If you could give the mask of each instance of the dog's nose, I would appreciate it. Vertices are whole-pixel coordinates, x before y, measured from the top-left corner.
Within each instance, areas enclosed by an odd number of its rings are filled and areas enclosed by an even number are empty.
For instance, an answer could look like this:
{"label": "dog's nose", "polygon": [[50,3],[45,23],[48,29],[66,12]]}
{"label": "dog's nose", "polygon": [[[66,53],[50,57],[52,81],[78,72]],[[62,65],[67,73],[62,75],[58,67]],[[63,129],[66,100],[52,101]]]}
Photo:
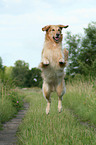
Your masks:
{"label": "dog's nose", "polygon": [[59,37],[61,35],[58,33],[57,32],[56,37]]}

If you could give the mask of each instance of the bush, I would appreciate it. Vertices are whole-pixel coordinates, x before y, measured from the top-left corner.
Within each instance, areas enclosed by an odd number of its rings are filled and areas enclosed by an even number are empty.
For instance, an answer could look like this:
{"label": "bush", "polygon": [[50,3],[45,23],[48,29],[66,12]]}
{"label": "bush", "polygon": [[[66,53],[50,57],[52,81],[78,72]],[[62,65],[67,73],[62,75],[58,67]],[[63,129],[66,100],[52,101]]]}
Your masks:
{"label": "bush", "polygon": [[21,107],[23,107],[23,102],[24,96],[22,96],[19,94],[17,93],[19,92],[12,91],[8,94],[7,98],[12,102],[13,106],[14,107],[15,107],[17,111],[20,110]]}

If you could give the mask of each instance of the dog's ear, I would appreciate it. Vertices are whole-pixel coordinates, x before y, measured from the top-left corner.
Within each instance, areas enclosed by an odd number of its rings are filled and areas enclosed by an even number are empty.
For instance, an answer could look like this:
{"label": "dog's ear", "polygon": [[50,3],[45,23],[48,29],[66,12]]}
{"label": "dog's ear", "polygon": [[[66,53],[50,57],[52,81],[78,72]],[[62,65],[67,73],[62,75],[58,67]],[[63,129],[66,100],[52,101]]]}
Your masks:
{"label": "dog's ear", "polygon": [[42,31],[48,31],[48,29],[49,29],[51,25],[48,25],[44,27],[43,26]]}
{"label": "dog's ear", "polygon": [[58,25],[58,28],[59,26],[62,31],[62,28],[66,28],[70,25]]}

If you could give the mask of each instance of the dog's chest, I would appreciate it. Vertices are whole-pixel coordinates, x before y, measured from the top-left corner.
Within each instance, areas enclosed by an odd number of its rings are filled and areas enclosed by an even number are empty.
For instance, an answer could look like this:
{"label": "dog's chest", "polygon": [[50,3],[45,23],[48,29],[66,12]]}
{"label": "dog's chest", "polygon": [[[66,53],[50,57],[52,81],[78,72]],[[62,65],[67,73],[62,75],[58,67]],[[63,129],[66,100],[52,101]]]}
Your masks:
{"label": "dog's chest", "polygon": [[52,63],[57,63],[59,59],[60,53],[60,52],[55,50],[51,50],[48,52],[49,56],[48,54],[48,59],[52,65]]}
{"label": "dog's chest", "polygon": [[50,47],[49,49],[47,44],[47,49],[46,46],[43,52],[43,57],[47,58],[49,62],[49,64],[45,69],[44,68],[42,73],[43,77],[43,78],[47,83],[52,84],[55,86],[57,84],[61,81],[64,76],[64,68],[60,67],[59,62],[60,59],[63,58],[64,58],[64,54],[62,52],[61,46],[54,48],[56,47],[52,48]]}
{"label": "dog's chest", "polygon": [[58,49],[48,49],[46,52],[46,57],[47,57],[49,61],[51,66],[54,67],[59,67],[59,62],[60,58],[64,57],[62,53],[62,50],[61,50],[57,48]]}

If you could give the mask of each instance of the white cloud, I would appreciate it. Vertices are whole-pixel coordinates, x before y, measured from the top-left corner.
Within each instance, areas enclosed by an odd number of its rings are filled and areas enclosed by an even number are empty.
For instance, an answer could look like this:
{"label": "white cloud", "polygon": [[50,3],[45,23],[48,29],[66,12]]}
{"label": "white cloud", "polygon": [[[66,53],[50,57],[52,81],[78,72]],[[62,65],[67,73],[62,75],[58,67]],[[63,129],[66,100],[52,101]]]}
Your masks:
{"label": "white cloud", "polygon": [[19,3],[23,1],[21,0],[3,0],[3,2],[8,3]]}
{"label": "white cloud", "polygon": [[[94,6],[90,5],[90,7],[88,6],[87,8],[87,3],[85,6],[86,1],[80,0],[74,1],[76,0],[62,0],[58,1],[58,0],[53,1],[49,0],[50,1],[38,0],[27,0],[29,1],[23,0],[1,0],[0,5],[2,2],[2,7],[0,7],[0,46],[2,50],[0,55],[3,55],[0,57],[4,57],[6,59],[3,61],[8,61],[4,56],[8,57],[7,56],[7,52],[9,57],[10,54],[10,63],[11,61],[11,56],[12,58],[12,62],[20,58],[31,63],[31,66],[37,65],[39,63],[44,39],[44,34],[41,29],[44,25],[53,24],[60,24],[69,25],[69,29],[64,29],[64,35],[66,31],[72,31],[72,33],[78,33],[83,32],[83,27],[87,27],[88,24],[91,20],[96,21],[95,18],[96,8],[95,4]],[[94,0],[88,0],[88,2],[86,3],[90,2],[90,4],[94,2]],[[14,57],[16,59],[13,59],[13,55]],[[21,53],[17,53],[17,51],[19,52]]]}

